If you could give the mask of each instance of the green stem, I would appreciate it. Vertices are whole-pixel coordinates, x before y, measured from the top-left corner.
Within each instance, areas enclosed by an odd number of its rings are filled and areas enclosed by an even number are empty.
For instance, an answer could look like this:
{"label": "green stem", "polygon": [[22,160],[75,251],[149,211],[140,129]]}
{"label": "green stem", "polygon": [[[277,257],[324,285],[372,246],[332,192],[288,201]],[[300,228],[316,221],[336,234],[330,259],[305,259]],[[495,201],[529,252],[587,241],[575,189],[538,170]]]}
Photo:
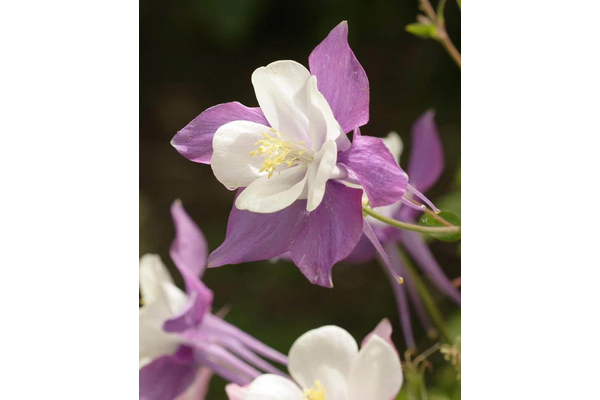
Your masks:
{"label": "green stem", "polygon": [[406,372],[407,384],[407,392],[409,400],[427,400],[427,393],[425,389],[425,380],[423,375],[417,370],[408,371]]}
{"label": "green stem", "polygon": [[445,342],[452,343],[452,340],[446,329],[446,325],[441,313],[436,305],[434,300],[420,277],[411,261],[406,255],[402,249],[398,248],[398,252],[405,266],[407,271],[415,286],[436,328]]}
{"label": "green stem", "polygon": [[[438,36],[437,40],[441,43],[451,57],[455,62],[458,66],[460,70],[461,67],[461,55],[452,42],[448,35],[446,30],[444,21],[439,19],[429,0],[420,0],[421,8],[428,18],[436,25]],[[443,7],[441,11],[443,12]]]}
{"label": "green stem", "polygon": [[387,217],[376,212],[368,206],[363,205],[362,209],[364,213],[369,215],[376,219],[385,223],[392,226],[402,229],[424,233],[441,234],[449,234],[460,233],[461,229],[459,226],[437,227],[426,227],[409,223],[407,223],[390,218]]}

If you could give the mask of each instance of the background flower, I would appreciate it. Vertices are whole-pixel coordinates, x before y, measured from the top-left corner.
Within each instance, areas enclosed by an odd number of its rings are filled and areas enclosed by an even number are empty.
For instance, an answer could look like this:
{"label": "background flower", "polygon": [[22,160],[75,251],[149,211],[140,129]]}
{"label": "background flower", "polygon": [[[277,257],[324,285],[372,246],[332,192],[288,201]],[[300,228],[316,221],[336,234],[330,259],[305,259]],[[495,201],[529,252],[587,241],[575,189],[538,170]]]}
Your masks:
{"label": "background flower", "polygon": [[[395,397],[399,392],[403,379],[399,356],[390,339],[391,327],[388,320],[383,320],[375,330],[364,339],[360,351],[355,340],[347,331],[335,326],[326,326],[306,332],[294,342],[289,353],[289,371],[293,380],[276,375],[266,374],[257,378],[242,391],[245,400],[301,400],[308,399],[349,400],[388,400]],[[230,400],[240,399],[240,389],[229,389]]]}
{"label": "background flower", "polygon": [[140,369],[139,373],[140,399],[149,400],[171,400],[180,395],[188,396],[200,396],[206,393],[210,376],[206,368],[229,381],[241,384],[249,382],[263,371],[282,375],[284,374],[259,356],[284,364],[288,363],[286,357],[211,313],[212,293],[199,279],[205,268],[207,249],[202,232],[185,212],[180,202],[176,201],[171,210],[177,234],[171,246],[171,256],[184,279],[187,293],[177,287],[159,256],[147,255],[140,260],[140,285],[143,305],[140,309],[139,323]]}
{"label": "background flower", "polygon": [[[405,283],[399,286],[394,277],[388,274],[397,302],[401,328],[407,345],[411,350],[416,348],[409,308],[409,299],[417,316],[428,333],[434,337],[435,332],[425,307],[398,251],[397,246],[404,248],[439,291],[460,306],[460,292],[452,283],[431,252],[422,234],[394,228],[368,216],[367,220],[382,243],[396,273],[404,277]],[[408,168],[409,183],[421,192],[426,192],[436,183],[443,170],[444,162],[443,150],[434,119],[434,113],[430,110],[423,114],[412,126],[412,144]],[[399,202],[376,210],[382,214],[406,222],[415,223],[422,213]],[[348,261],[363,262],[374,257],[376,252],[370,241],[363,236],[360,243],[350,256]],[[397,134],[392,132],[385,140],[398,161],[403,147]]]}
{"label": "background flower", "polygon": [[[183,198],[187,211],[202,228],[211,249],[217,248],[225,237],[227,220],[235,194],[224,189],[207,166],[190,162],[167,145],[174,134],[203,110],[213,105],[237,100],[249,107],[258,106],[249,79],[256,67],[280,59],[298,60],[306,65],[306,57],[339,21],[347,19],[351,28],[350,39],[353,50],[370,79],[370,122],[361,129],[364,136],[379,136],[390,131],[407,132],[424,109],[435,108],[446,157],[445,169],[438,183],[426,194],[441,207],[439,195],[453,189],[460,153],[460,72],[437,43],[424,41],[405,32],[404,26],[412,22],[418,11],[416,2],[390,2],[385,0],[327,3],[316,0],[306,0],[300,9],[296,3],[249,0],[225,0],[217,2],[162,2],[140,3],[140,256],[149,252],[159,253],[171,272],[178,287],[184,286],[169,257],[168,250],[173,237],[173,229],[168,210],[174,198]],[[342,326],[357,338],[362,337],[385,316],[389,316],[394,326],[399,326],[394,296],[382,270],[374,259],[362,268],[337,263],[333,273],[335,291],[308,284],[305,277],[290,263],[261,261],[220,269],[202,278],[215,295],[214,311],[228,304],[233,305],[226,320],[256,336],[278,350],[286,352],[293,341],[309,329],[328,324]],[[435,241],[429,247],[449,276],[461,275],[456,245]],[[460,26],[458,9],[448,3],[446,16],[448,32],[460,47]],[[209,399],[225,399],[224,381],[214,376]],[[443,312],[452,313],[455,307],[435,290],[433,294]],[[415,339],[419,344],[426,336],[420,324],[414,326]],[[454,386],[446,382],[440,390],[451,399]],[[400,350],[403,342],[399,327],[393,337]],[[411,146],[410,138],[405,138],[407,149]],[[406,170],[408,157],[401,165]]]}

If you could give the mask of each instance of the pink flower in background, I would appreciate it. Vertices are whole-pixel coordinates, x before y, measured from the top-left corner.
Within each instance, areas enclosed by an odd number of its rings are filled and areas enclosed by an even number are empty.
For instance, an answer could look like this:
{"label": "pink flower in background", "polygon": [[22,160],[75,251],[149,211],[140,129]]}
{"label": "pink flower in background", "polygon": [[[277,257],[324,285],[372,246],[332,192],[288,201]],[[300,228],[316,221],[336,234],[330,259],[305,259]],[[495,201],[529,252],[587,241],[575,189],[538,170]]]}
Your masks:
{"label": "pink flower in background", "polygon": [[[378,238],[383,244],[383,249],[388,256],[395,274],[403,276],[405,283],[399,286],[394,276],[390,275],[390,279],[395,295],[399,311],[402,331],[409,349],[416,349],[409,309],[409,299],[426,331],[431,334],[434,330],[422,301],[398,254],[397,244],[402,245],[441,293],[460,305],[460,292],[451,282],[435,259],[423,237],[420,233],[404,230],[399,230],[368,216],[367,221]],[[443,148],[437,131],[433,111],[428,111],[421,116],[412,127],[412,146],[409,163],[407,170],[410,178],[410,186],[421,192],[425,192],[436,183],[440,176],[444,165]],[[391,205],[374,209],[381,214],[406,222],[415,223],[420,212],[407,206],[400,201]],[[364,235],[347,261],[364,262],[375,257],[376,250],[370,240]],[[395,133],[391,133],[384,141],[398,162],[403,148],[401,138]]]}
{"label": "pink flower in background", "polygon": [[199,400],[206,394],[208,383],[213,372],[228,381],[244,385],[264,372],[285,375],[259,356],[275,361],[283,365],[287,365],[287,357],[265,345],[239,329],[210,313],[213,296],[212,292],[199,280],[204,271],[208,249],[202,232],[185,212],[180,202],[175,202],[171,210],[176,229],[176,235],[170,250],[171,257],[183,277],[186,288],[185,293],[175,285],[166,267],[157,255],[144,255],[140,261],[140,287],[144,302],[139,314],[139,349],[140,365],[139,376],[140,400],[171,400],[181,395],[182,399],[193,398]]}
{"label": "pink flower in background", "polygon": [[391,326],[388,320],[383,320],[374,331],[365,338],[360,349],[354,339],[347,331],[335,326],[326,326],[309,331],[296,340],[290,349],[288,369],[292,379],[270,374],[261,375],[245,388],[229,384],[227,391],[230,400],[366,400],[389,400],[395,398],[401,387],[403,380],[402,370],[399,355],[390,339]]}

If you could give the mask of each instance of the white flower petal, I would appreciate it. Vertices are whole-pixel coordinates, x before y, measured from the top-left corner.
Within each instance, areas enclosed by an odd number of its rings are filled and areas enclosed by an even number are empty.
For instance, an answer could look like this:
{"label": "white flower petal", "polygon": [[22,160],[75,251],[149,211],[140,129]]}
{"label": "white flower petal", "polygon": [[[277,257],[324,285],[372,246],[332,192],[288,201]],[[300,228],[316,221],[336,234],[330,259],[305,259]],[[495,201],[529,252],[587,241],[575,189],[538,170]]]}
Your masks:
{"label": "white flower petal", "polygon": [[211,160],[211,167],[216,178],[225,186],[229,189],[233,190],[239,187],[246,187],[255,180],[265,175],[259,171],[264,160],[264,156],[249,154],[257,149],[256,142],[263,139],[263,132],[269,133],[269,127],[256,123],[248,121],[233,121],[222,126],[217,130],[213,138],[213,154]]}
{"label": "white flower petal", "polygon": [[188,299],[187,295],[175,285],[166,267],[158,255],[146,254],[140,260],[140,287],[145,305],[139,310],[139,346],[140,368],[154,358],[166,354],[174,353],[181,341],[177,336],[164,332],[162,328],[164,322],[183,309],[187,303]]}
{"label": "white flower petal", "polygon": [[289,206],[302,195],[307,179],[307,167],[302,165],[280,171],[276,171],[271,178],[266,175],[253,182],[240,194],[236,200],[235,205],[239,210],[247,210],[258,213],[271,213],[279,211]]}
{"label": "white flower petal", "polygon": [[249,386],[247,390],[245,400],[302,400],[303,394],[300,388],[295,383],[288,379],[274,374],[265,374],[256,378]]}
{"label": "white flower petal", "polygon": [[164,355],[174,353],[181,342],[181,339],[175,335],[163,331],[162,326],[167,319],[173,316],[170,309],[166,303],[158,301],[141,308],[139,312],[139,352],[140,368],[155,358]]}
{"label": "white flower petal", "polygon": [[396,395],[400,389],[403,381],[402,369],[398,355],[392,346],[383,339],[374,334],[360,351],[350,370],[348,378],[348,396],[347,400],[362,400],[366,399],[375,400],[388,400]]}
{"label": "white flower petal", "polygon": [[337,160],[337,146],[335,140],[326,141],[317,155],[315,161],[311,164],[308,176],[308,184],[307,211],[314,211],[320,204],[324,196],[327,182],[332,177]]}
{"label": "white flower petal", "polygon": [[165,283],[173,284],[173,280],[166,267],[159,256],[154,254],[144,254],[140,260],[139,281],[142,297],[146,303],[151,303],[163,296],[162,285]]}
{"label": "white flower petal", "polygon": [[258,68],[252,75],[252,82],[259,105],[270,124],[282,133],[299,141],[309,142],[307,112],[306,85],[311,73],[305,67],[294,61],[286,60],[274,62],[265,67]]}
{"label": "white flower petal", "polygon": [[324,142],[331,140],[336,140],[341,135],[345,135],[334,116],[330,106],[324,96],[318,91],[317,84],[317,76],[311,76],[307,84],[308,112],[311,143],[311,147],[315,152],[319,151]]}
{"label": "white flower petal", "polygon": [[297,339],[290,349],[288,369],[293,379],[303,388],[312,388],[317,381],[324,386],[328,400],[345,400],[347,389],[347,377],[350,367],[358,352],[358,347],[356,341],[347,331],[335,326],[325,326],[308,332]]}
{"label": "white flower petal", "polygon": [[403,150],[403,142],[400,136],[397,132],[392,131],[386,136],[388,137],[383,138],[384,143],[399,165],[400,156]]}
{"label": "white flower petal", "polygon": [[187,295],[175,285],[166,267],[158,255],[146,254],[140,260],[140,286],[142,297],[144,304],[149,305],[157,303],[164,305],[169,312],[167,318],[171,317],[183,309],[188,299]]}

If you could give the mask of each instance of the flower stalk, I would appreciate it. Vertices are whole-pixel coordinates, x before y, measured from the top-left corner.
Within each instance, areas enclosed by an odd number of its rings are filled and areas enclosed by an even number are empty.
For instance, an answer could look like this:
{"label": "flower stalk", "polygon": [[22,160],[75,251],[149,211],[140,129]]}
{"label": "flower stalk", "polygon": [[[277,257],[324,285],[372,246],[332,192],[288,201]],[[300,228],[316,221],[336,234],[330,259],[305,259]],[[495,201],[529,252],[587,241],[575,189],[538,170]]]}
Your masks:
{"label": "flower stalk", "polygon": [[429,0],[420,0],[420,7],[430,21],[435,25],[437,34],[436,38],[442,45],[460,69],[461,67],[461,55],[451,40],[445,28],[445,22],[443,16],[443,9],[445,4],[445,0],[442,0],[438,9],[438,13],[436,13]]}
{"label": "flower stalk", "polygon": [[447,343],[452,343],[452,340],[446,329],[446,325],[443,319],[442,315],[425,285],[421,279],[411,261],[401,248],[397,248],[397,251],[403,262],[408,274],[412,279],[417,290],[435,326],[443,340]]}
{"label": "flower stalk", "polygon": [[[400,221],[390,218],[378,213],[371,208],[363,204],[362,208],[364,213],[380,221],[392,226],[402,229],[424,233],[433,234],[451,234],[460,233],[461,229],[460,226],[455,226],[444,220],[444,224],[450,226],[442,227],[427,227]],[[443,219],[437,215],[438,219]]]}
{"label": "flower stalk", "polygon": [[432,366],[427,358],[439,350],[442,345],[437,343],[413,359],[409,351],[405,355],[405,361],[402,365],[406,375],[407,389],[408,400],[427,400],[428,397],[425,380],[425,373],[427,369],[431,370]]}

